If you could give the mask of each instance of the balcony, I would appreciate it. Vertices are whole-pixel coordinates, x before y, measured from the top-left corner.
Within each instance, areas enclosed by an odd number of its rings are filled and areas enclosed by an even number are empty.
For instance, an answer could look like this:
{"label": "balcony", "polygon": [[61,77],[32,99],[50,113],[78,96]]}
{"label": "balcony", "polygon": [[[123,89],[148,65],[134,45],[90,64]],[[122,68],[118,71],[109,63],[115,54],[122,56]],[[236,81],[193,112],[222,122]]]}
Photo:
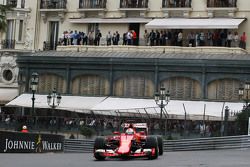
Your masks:
{"label": "balcony", "polygon": [[162,8],[191,8],[191,4],[192,0],[174,0],[176,1],[170,0],[163,0],[162,3]]}
{"label": "balcony", "polygon": [[[145,17],[146,13],[148,9],[148,0],[120,0],[120,7],[119,9],[122,13],[122,17]],[[138,14],[139,12],[139,16]]]}
{"label": "balcony", "polygon": [[24,8],[25,6],[25,0],[19,0],[21,1],[21,5],[20,3],[21,6],[18,6],[18,0],[7,0],[6,5],[8,5],[12,7],[13,8]]}
{"label": "balcony", "polygon": [[164,14],[165,17],[189,17],[189,14],[192,9],[191,6],[192,0],[163,0],[162,3],[162,10]]}
{"label": "balcony", "polygon": [[120,10],[123,9],[139,9],[140,11],[140,7],[142,9],[148,8],[148,0],[120,0]]}
{"label": "balcony", "polygon": [[44,10],[48,9],[50,10],[53,9],[51,10],[56,9],[64,9],[62,10],[66,9],[66,7],[67,1],[65,0],[41,0],[40,9],[46,9]]}
{"label": "balcony", "polygon": [[213,16],[220,17],[235,17],[235,13],[237,10],[237,0],[207,0],[207,6],[208,16],[211,17],[215,17]]}
{"label": "balcony", "polygon": [[41,16],[45,23],[47,21],[47,17],[48,13],[52,12],[56,13],[58,17],[61,21],[62,22],[63,22],[66,10],[67,2],[67,0],[41,0],[40,7]]}
{"label": "balcony", "polygon": [[84,9],[95,10],[101,9],[102,10],[106,9],[106,0],[80,0],[79,3],[79,9],[83,9],[84,11]]}
{"label": "balcony", "polygon": [[15,40],[5,39],[7,40],[3,40],[1,41],[2,49],[15,49],[15,45],[16,41]]}
{"label": "balcony", "polygon": [[210,8],[236,8],[237,6],[237,0],[207,0],[207,7]]}

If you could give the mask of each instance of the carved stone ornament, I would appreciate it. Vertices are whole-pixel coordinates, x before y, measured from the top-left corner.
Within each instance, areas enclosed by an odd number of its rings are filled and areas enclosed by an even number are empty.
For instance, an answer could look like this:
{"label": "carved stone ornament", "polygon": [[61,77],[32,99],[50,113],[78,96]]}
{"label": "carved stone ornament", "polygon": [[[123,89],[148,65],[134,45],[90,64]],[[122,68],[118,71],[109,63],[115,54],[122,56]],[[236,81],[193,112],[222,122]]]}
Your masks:
{"label": "carved stone ornament", "polygon": [[16,62],[16,55],[5,52],[0,55],[0,84],[7,84],[16,83],[17,81],[18,72],[18,68]]}

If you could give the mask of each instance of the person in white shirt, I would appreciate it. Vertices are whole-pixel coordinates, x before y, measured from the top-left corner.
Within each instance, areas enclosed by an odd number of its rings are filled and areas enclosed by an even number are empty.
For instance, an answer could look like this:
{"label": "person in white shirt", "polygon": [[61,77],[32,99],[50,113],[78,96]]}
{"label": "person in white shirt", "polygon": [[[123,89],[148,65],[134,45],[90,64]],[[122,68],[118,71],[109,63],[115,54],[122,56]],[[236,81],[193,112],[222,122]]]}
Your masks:
{"label": "person in white shirt", "polygon": [[233,38],[233,40],[232,43],[233,41],[232,46],[235,47],[239,47],[239,37],[238,32],[235,32],[232,38]]}
{"label": "person in white shirt", "polygon": [[233,36],[231,32],[228,32],[227,37],[227,46],[230,47],[231,47],[232,39],[233,41]]}

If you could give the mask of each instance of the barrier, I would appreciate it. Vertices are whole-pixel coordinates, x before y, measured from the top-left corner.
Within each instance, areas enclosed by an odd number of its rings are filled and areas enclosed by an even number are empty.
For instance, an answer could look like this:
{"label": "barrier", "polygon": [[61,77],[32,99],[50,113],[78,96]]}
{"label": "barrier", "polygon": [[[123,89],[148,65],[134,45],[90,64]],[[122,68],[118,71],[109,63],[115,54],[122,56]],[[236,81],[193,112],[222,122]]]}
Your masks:
{"label": "barrier", "polygon": [[[250,148],[250,136],[229,136],[225,137],[221,137],[203,138],[190,139],[174,140],[164,140],[164,152],[173,151],[184,151],[205,150],[214,150],[223,149]],[[89,153],[93,151],[93,148],[94,140],[89,140],[69,139],[65,139],[64,146],[64,152],[69,153],[69,152],[76,153]]]}
{"label": "barrier", "polygon": [[33,133],[10,132],[6,131],[0,131],[0,153],[34,153],[55,152],[63,152],[64,146],[63,147],[64,141],[64,136],[58,135],[47,134]]}

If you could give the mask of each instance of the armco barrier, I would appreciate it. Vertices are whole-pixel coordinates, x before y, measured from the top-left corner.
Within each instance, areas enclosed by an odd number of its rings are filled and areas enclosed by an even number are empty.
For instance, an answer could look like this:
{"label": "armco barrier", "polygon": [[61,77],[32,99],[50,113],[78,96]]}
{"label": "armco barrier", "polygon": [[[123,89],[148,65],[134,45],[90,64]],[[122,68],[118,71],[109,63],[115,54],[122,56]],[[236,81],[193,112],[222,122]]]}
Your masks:
{"label": "armco barrier", "polygon": [[[250,136],[230,136],[226,137],[222,137],[204,138],[189,139],[175,140],[164,140],[164,150],[165,152],[170,151],[182,151],[203,150],[208,150],[225,149],[246,148],[250,148]],[[69,139],[65,139],[64,146],[64,152],[81,153],[88,153],[93,151],[93,147],[94,141],[92,140],[87,140]]]}

